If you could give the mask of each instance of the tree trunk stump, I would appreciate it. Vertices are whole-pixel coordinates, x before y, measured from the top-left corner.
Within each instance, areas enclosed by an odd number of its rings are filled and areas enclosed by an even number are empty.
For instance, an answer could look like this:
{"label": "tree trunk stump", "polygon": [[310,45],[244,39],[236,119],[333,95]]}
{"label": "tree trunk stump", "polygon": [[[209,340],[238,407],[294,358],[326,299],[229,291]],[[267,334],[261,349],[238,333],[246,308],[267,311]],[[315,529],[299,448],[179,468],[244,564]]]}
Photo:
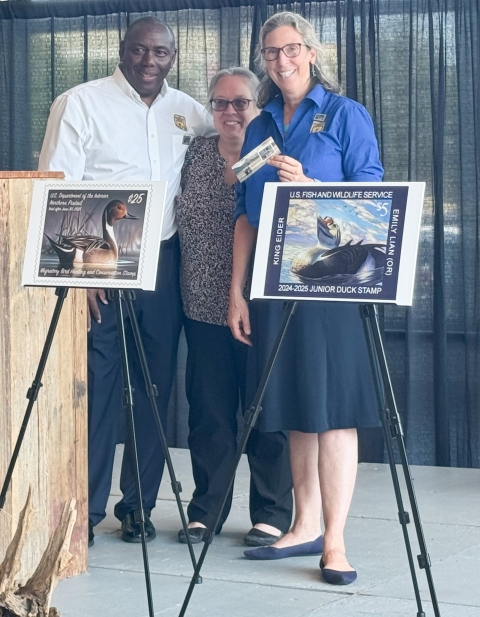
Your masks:
{"label": "tree trunk stump", "polygon": [[19,585],[16,579],[20,568],[21,555],[25,545],[32,517],[35,512],[31,504],[32,491],[30,486],[25,505],[20,514],[16,532],[7,550],[5,558],[0,567],[0,617],[58,617],[61,613],[54,607],[50,607],[51,596],[57,583],[69,567],[74,558],[69,552],[69,548],[72,532],[76,521],[75,498],[65,505],[58,525],[51,537],[40,561],[33,575],[24,585]]}

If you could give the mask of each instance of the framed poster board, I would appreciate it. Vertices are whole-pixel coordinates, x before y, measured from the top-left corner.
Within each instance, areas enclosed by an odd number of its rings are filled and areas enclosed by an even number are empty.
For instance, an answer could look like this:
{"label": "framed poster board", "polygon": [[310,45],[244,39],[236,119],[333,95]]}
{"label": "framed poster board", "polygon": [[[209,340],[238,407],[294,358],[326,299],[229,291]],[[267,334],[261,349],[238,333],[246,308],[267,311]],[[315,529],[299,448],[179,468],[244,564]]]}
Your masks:
{"label": "framed poster board", "polygon": [[425,183],[266,183],[264,191],[255,257],[251,294],[251,298],[271,298],[388,303],[412,305],[416,262]]}
{"label": "framed poster board", "polygon": [[23,285],[114,288],[155,290],[155,285],[167,182],[135,182],[121,183],[89,182],[48,182],[38,181],[34,184],[22,281]]}

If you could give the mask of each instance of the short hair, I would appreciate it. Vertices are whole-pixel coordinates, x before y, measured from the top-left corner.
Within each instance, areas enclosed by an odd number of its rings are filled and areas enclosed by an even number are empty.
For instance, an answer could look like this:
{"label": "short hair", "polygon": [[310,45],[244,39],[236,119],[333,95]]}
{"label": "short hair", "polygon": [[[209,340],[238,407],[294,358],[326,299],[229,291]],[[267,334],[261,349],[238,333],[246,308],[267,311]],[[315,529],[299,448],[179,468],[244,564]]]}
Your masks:
{"label": "short hair", "polygon": [[252,96],[254,102],[257,103],[257,92],[259,85],[259,81],[256,75],[248,69],[241,67],[230,67],[218,71],[211,80],[209,84],[207,96],[207,106],[210,111],[211,109],[211,99],[219,82],[225,77],[230,76],[237,76],[246,80],[249,86]]}
{"label": "short hair", "polygon": [[173,31],[171,27],[163,21],[155,16],[149,15],[140,18],[129,24],[126,31],[123,39],[125,42],[130,39],[133,35],[133,31],[139,26],[146,25],[166,29],[169,33],[172,39],[173,45],[175,49],[175,36]]}
{"label": "short hair", "polygon": [[308,48],[316,50],[316,57],[314,63],[315,71],[315,75],[311,77],[311,88],[320,83],[327,90],[336,93],[341,93],[341,88],[337,80],[330,72],[328,68],[325,64],[323,48],[317,37],[313,26],[299,14],[285,11],[275,14],[266,21],[261,28],[259,36],[259,44],[257,50],[256,62],[262,70],[264,74],[260,83],[258,95],[258,106],[263,107],[269,103],[276,95],[280,93],[280,89],[273,82],[266,71],[266,63],[261,54],[261,49],[264,47],[266,36],[277,28],[284,26],[289,26],[295,29],[302,37],[304,43]]}

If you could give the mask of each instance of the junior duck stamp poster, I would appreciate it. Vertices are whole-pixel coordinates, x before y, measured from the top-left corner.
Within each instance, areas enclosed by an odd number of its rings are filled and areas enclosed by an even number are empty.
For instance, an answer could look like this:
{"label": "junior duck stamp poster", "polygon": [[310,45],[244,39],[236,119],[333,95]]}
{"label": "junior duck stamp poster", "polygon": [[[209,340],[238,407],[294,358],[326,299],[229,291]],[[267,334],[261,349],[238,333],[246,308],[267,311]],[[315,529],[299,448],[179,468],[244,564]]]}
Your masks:
{"label": "junior duck stamp poster", "polygon": [[153,290],[155,286],[166,188],[166,183],[160,182],[115,184],[90,182],[53,182],[37,181],[34,185],[23,274],[22,284],[46,286],[136,288]]}
{"label": "junior duck stamp poster", "polygon": [[319,299],[364,302],[382,302],[411,305],[413,297],[413,287],[425,183],[321,183],[307,184],[285,183],[270,183],[265,185],[257,243],[251,293],[251,298]]}

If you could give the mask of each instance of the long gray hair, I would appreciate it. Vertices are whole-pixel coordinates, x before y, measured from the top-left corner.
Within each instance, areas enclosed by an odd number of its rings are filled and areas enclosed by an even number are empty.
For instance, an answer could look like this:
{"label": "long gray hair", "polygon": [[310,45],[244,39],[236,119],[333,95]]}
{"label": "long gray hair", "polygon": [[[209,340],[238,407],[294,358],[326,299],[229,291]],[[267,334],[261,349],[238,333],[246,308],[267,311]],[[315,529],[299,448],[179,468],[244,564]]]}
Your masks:
{"label": "long gray hair", "polygon": [[280,91],[278,87],[271,79],[266,70],[266,62],[263,58],[260,51],[265,45],[266,36],[278,27],[287,26],[293,27],[302,37],[304,43],[308,48],[316,50],[316,57],[313,65],[315,68],[315,75],[311,76],[311,89],[317,84],[321,84],[326,90],[336,93],[341,93],[341,88],[338,82],[325,65],[323,49],[311,24],[299,14],[285,11],[275,14],[264,23],[260,31],[256,60],[257,63],[264,73],[259,86],[258,95],[258,106],[261,108],[265,107]]}
{"label": "long gray hair", "polygon": [[237,76],[246,80],[249,86],[254,103],[257,104],[257,92],[259,85],[259,81],[256,75],[251,71],[242,67],[232,67],[224,69],[217,72],[211,80],[208,89],[207,97],[208,97],[207,109],[211,110],[211,104],[210,102],[213,96],[218,83],[225,77],[230,76]]}

